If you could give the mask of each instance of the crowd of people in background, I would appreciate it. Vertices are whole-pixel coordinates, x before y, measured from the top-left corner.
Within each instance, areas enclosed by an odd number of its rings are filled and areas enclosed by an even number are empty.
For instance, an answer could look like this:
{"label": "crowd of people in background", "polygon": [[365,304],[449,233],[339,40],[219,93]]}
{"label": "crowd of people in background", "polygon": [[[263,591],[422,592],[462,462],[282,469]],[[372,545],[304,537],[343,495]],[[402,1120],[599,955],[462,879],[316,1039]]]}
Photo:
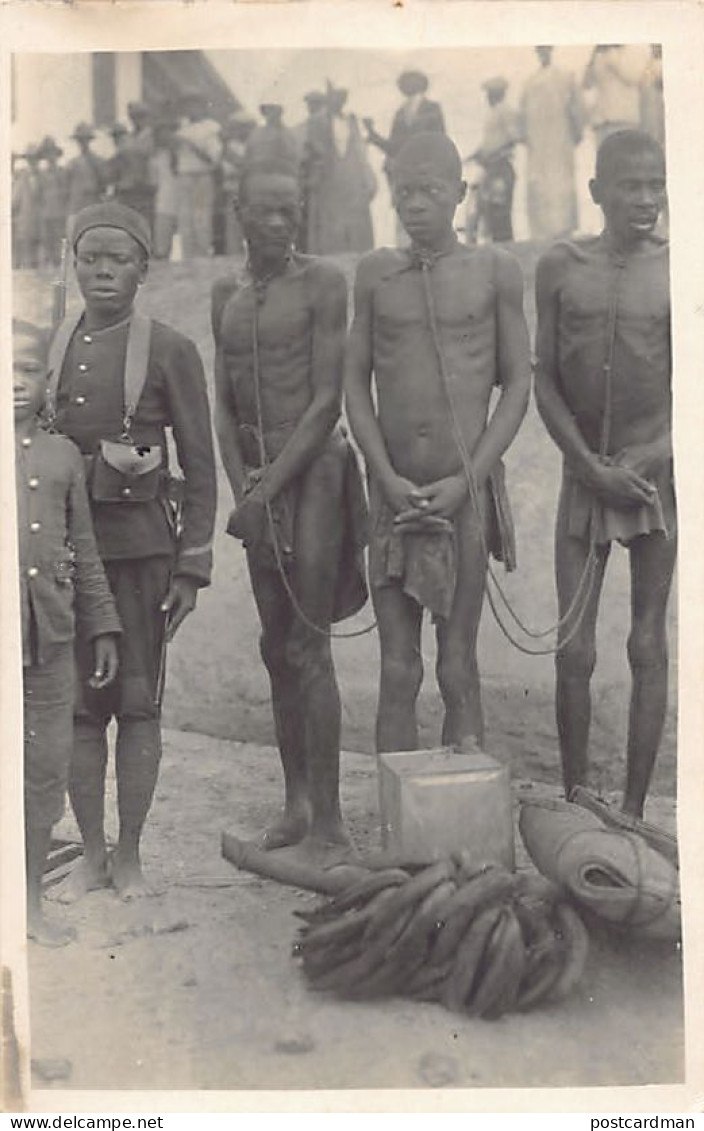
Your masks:
{"label": "crowd of people in background", "polygon": [[[245,170],[284,160],[300,180],[303,216],[298,248],[313,254],[363,253],[374,247],[371,205],[378,190],[369,147],[382,150],[387,180],[394,157],[414,132],[447,132],[442,107],[428,96],[429,80],[420,70],[407,70],[397,78],[402,102],[385,137],[371,118],[360,119],[347,109],[348,91],[331,83],[305,94],[307,118],[293,128],[284,121],[284,106],[269,100],[259,106],[260,121],[241,106],[223,120],[214,120],[205,93],[187,90],[175,106],[156,107],[135,100],[128,105],[129,126],[118,121],[108,128],[114,151],[109,157],[93,152],[98,130],[87,122],[78,123],[70,137],[78,152],[64,163],[64,151],[50,135],[13,157],[13,264],[25,269],[60,264],[62,240],[74,215],[87,205],[111,199],[136,209],[150,225],[155,259],[168,260],[177,252],[182,259],[243,253],[243,237],[232,203]],[[647,65],[624,45],[595,46],[581,81],[552,63],[553,47],[537,46],[538,65],[512,106],[507,79],[498,74],[483,83],[486,111],[479,147],[465,158],[470,186],[465,227],[466,242],[512,241],[516,146],[525,146],[527,214],[531,240],[553,239],[578,229],[574,152],[590,126],[598,146],[608,134],[627,127],[643,128],[664,145],[664,111],[661,49],[654,44]],[[401,246],[407,237],[399,227],[396,240]]]}

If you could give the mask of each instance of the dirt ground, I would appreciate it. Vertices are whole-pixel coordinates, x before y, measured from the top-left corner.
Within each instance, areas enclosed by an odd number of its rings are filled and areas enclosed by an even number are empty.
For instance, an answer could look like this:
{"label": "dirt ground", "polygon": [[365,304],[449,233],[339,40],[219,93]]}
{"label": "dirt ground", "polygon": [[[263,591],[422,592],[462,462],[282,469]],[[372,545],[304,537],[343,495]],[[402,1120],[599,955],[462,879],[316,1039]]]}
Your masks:
{"label": "dirt ground", "polygon": [[[269,819],[281,796],[267,685],[258,655],[256,618],[241,548],[223,532],[231,500],[221,471],[214,582],[170,650],[165,712],[167,731],[163,771],[144,843],[145,864],[166,893],[132,909],[107,892],[93,893],[81,907],[63,913],[79,926],[80,942],[62,952],[30,951],[33,1043],[36,1087],[103,1088],[295,1088],[588,1085],[676,1082],[684,1075],[680,954],[595,935],[584,987],[572,1001],[532,1016],[511,1017],[492,1024],[456,1019],[437,1007],[402,1003],[344,1005],[308,994],[289,951],[296,924],[291,912],[310,896],[238,873],[219,857],[219,835],[224,827],[252,835]],[[510,647],[486,612],[480,642],[489,752],[511,766],[514,779],[557,790],[558,754],[552,707],[553,665],[550,657],[527,658]],[[518,537],[519,571],[505,581],[510,595],[533,627],[553,623],[552,528],[559,482],[559,458],[532,407],[506,463]],[[346,814],[359,849],[378,846],[373,740],[378,660],[375,635],[334,643],[343,701],[343,747],[343,788]],[[605,586],[594,691],[592,746],[593,786],[606,792],[622,784],[629,679],[625,653],[629,606],[627,556],[616,551]],[[211,359],[207,295],[221,263],[156,265],[142,293],[142,309],[178,327],[198,342],[210,381]],[[676,600],[670,604],[671,704],[648,816],[673,827],[676,772]],[[437,745],[441,714],[433,673],[433,639],[428,630],[422,643],[427,675],[419,706],[423,744]],[[15,311],[45,321],[50,309],[49,277],[16,273]],[[533,331],[532,279],[538,249],[527,244],[517,249],[525,273],[527,314]],[[368,608],[346,627],[359,628],[372,618]]]}
{"label": "dirt ground", "polygon": [[[78,927],[81,942],[62,951],[30,950],[30,976],[35,1086],[86,1089],[292,1089],[582,1086],[669,1083],[683,1078],[683,1033],[680,953],[671,946],[636,944],[594,932],[586,977],[577,996],[536,1013],[487,1022],[458,1018],[438,1006],[404,1002],[344,1003],[308,991],[290,949],[297,927],[292,912],[316,897],[235,870],[219,856],[219,832],[227,828],[244,837],[253,835],[269,817],[279,787],[278,757],[272,749],[168,730],[163,769],[143,851],[151,877],[167,890],[152,900],[128,907],[109,892],[93,892],[79,908],[50,910]],[[348,753],[343,758],[343,806],[356,845],[362,852],[379,846],[374,758]],[[40,1077],[49,1061],[62,1060],[65,1078],[50,1085]],[[673,803],[658,799],[653,810],[661,824],[673,827]],[[69,819],[60,831],[76,835]]]}

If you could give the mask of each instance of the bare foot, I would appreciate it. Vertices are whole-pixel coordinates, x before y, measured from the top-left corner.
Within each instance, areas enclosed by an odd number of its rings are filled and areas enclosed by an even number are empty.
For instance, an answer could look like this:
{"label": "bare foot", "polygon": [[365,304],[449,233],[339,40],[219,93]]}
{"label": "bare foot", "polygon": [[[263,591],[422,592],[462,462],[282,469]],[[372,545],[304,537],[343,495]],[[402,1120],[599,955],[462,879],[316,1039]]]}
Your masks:
{"label": "bare foot", "polygon": [[284,811],[280,819],[263,831],[253,842],[259,848],[266,851],[275,850],[299,843],[306,837],[309,827],[309,817],[307,811],[302,810],[288,812]]}
{"label": "bare foot", "polygon": [[27,937],[41,946],[52,948],[64,947],[76,939],[76,931],[71,927],[49,922],[40,911],[28,915],[27,926]]}
{"label": "bare foot", "polygon": [[118,848],[111,856],[109,860],[109,869],[112,883],[119,897],[126,902],[155,895],[155,891],[147,882],[144,876],[138,859],[132,858],[124,859],[120,857]]}
{"label": "bare foot", "polygon": [[109,887],[111,882],[107,867],[107,861],[105,857],[100,861],[90,861],[84,857],[77,861],[67,876],[59,883],[49,890],[47,896],[50,900],[65,904],[71,904],[78,901],[91,891]]}
{"label": "bare foot", "polygon": [[355,848],[344,827],[340,825],[340,829],[329,829],[329,835],[309,834],[296,846],[296,856],[315,866],[327,868],[344,863],[353,863],[358,859]]}

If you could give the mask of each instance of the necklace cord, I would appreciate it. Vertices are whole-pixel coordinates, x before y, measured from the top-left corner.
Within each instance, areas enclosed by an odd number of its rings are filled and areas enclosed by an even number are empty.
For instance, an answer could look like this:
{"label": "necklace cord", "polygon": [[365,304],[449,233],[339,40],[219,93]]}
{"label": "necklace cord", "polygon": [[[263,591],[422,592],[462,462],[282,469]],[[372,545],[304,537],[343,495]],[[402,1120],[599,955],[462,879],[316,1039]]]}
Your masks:
{"label": "necklace cord", "polygon": [[[578,632],[584,619],[596,578],[597,554],[595,507],[592,507],[590,521],[589,552],[573,598],[562,616],[547,629],[535,630],[528,627],[513,607],[492,566],[483,524],[479,521],[479,537],[487,565],[487,600],[498,627],[509,642],[521,652],[535,656],[556,654],[564,649]],[[469,452],[460,426],[449,373],[441,341],[430,274],[432,263],[427,257],[420,257],[420,264],[430,330],[450,413],[452,430],[468,487],[470,499],[478,516],[481,516],[480,495]],[[618,307],[618,288],[619,274],[614,279],[610,300],[607,339],[607,359],[604,365],[605,386],[600,451],[601,458],[606,456],[610,439],[612,410],[612,375]],[[574,622],[556,646],[541,648],[527,647],[515,637],[504,621],[498,607],[497,598],[518,628],[527,636],[534,640],[539,640],[563,628],[574,618]]]}
{"label": "necklace cord", "polygon": [[[315,623],[303,610],[286,573],[286,568],[282,558],[276,527],[270,500],[266,497],[264,502],[276,567],[286,594],[296,615],[303,624],[315,634],[333,639],[352,639],[364,636],[375,630],[377,626],[376,620],[364,628],[347,632],[338,632]],[[259,307],[266,297],[268,279],[254,284],[254,303],[252,325],[253,380],[257,421],[258,443],[262,468],[267,468],[270,463],[264,439],[264,420],[261,389],[261,370],[259,344]]]}

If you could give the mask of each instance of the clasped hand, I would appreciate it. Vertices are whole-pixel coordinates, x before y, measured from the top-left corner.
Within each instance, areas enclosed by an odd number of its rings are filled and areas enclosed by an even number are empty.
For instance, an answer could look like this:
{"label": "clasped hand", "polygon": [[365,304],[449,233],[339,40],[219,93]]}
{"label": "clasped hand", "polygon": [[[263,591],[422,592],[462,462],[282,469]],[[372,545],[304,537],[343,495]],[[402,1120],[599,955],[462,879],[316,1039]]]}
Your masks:
{"label": "clasped hand", "polygon": [[245,546],[256,544],[262,536],[268,519],[266,504],[267,500],[264,490],[262,469],[257,469],[248,473],[242,496],[238,501],[236,506],[230,515],[227,526],[227,533],[241,540]]}
{"label": "clasped hand", "polygon": [[639,448],[625,449],[614,457],[602,459],[597,470],[595,487],[598,495],[613,506],[624,508],[637,507],[652,503],[657,492],[656,487],[644,477],[650,469],[650,459],[648,454]]}
{"label": "clasped hand", "polygon": [[422,529],[441,528],[449,521],[465,500],[467,495],[467,486],[462,475],[453,475],[421,487],[402,477],[396,477],[386,490],[387,499],[395,515],[394,524],[405,528],[418,527]]}

